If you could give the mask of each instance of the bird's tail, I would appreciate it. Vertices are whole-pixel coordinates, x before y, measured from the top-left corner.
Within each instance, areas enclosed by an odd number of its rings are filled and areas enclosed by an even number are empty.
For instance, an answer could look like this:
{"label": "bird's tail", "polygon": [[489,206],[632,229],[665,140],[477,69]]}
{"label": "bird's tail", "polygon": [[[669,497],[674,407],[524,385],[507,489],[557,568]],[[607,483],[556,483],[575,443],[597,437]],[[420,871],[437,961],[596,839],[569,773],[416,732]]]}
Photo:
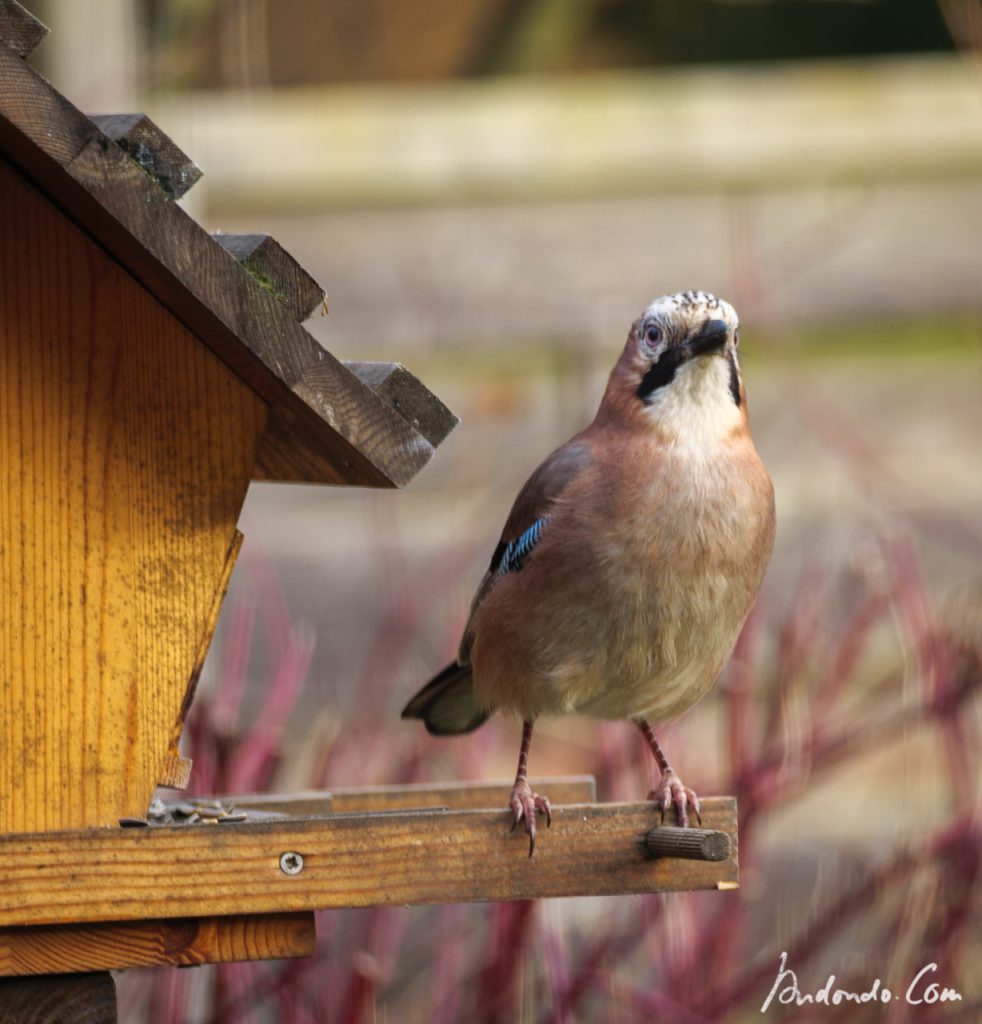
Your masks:
{"label": "bird's tail", "polygon": [[461,734],[471,732],[486,721],[491,713],[478,706],[471,667],[453,663],[432,679],[411,699],[402,712],[402,719],[414,718],[422,720],[429,734],[440,736]]}

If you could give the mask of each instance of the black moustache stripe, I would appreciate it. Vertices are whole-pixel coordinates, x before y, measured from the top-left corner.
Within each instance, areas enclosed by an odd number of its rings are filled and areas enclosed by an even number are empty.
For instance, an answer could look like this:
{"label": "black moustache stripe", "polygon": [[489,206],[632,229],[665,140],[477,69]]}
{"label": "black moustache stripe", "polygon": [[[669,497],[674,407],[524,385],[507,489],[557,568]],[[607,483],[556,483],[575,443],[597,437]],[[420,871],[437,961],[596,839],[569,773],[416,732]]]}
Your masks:
{"label": "black moustache stripe", "polygon": [[735,354],[731,352],[729,355],[729,380],[730,392],[737,407],[739,408],[741,404],[740,385],[740,377]]}
{"label": "black moustache stripe", "polygon": [[644,374],[638,387],[637,396],[646,402],[654,392],[670,383],[673,379],[678,368],[686,359],[686,354],[682,348],[675,348],[664,351],[659,360]]}

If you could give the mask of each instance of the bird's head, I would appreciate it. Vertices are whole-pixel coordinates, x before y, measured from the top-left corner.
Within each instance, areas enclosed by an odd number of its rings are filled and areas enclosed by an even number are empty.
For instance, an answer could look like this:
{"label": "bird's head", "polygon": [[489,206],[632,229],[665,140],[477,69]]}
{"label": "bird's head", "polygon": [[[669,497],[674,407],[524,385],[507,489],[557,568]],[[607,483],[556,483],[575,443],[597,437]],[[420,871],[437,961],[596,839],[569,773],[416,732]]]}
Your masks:
{"label": "bird's head", "polygon": [[739,322],[732,305],[706,292],[684,292],[655,299],[632,325],[623,354],[612,372],[601,408],[622,419],[656,428],[670,439],[703,442],[728,435],[746,426],[745,396],[738,358]]}

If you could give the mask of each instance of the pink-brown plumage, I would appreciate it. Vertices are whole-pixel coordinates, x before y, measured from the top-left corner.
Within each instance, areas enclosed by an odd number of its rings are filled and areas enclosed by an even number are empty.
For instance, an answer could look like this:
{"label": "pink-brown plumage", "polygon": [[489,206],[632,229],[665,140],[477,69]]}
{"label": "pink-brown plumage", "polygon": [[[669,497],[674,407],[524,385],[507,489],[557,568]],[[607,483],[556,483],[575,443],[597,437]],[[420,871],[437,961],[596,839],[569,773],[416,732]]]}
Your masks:
{"label": "pink-brown plumage", "polygon": [[[422,717],[433,732],[464,731],[495,709],[518,715],[526,724],[521,764],[512,806],[535,840],[529,808],[548,809],[535,802],[523,770],[533,723],[539,716],[580,712],[607,719],[628,718],[640,724],[663,774],[656,796],[663,807],[674,801],[685,823],[687,803],[699,801],[680,784],[646,724],[668,722],[710,690],[727,661],[759,589],[774,541],[774,489],[751,439],[737,354],[738,324],[731,306],[705,293],[684,293],[656,300],[634,324],[593,423],[546,459],[520,492],[506,523],[496,557],[478,590],[460,650],[453,686],[444,672],[407,705],[406,717]],[[515,566],[506,549],[538,521],[540,525]],[[472,715],[455,731],[452,714],[434,723],[455,701]]]}

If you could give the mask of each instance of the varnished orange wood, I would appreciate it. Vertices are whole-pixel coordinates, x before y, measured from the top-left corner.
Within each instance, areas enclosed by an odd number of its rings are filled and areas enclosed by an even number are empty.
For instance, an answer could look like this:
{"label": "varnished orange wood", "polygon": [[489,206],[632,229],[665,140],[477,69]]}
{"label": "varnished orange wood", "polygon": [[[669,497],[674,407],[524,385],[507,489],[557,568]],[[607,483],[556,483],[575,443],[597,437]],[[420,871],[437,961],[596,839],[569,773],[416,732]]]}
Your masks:
{"label": "varnished orange wood", "polygon": [[0,165],[0,529],[0,833],[113,825],[120,816],[142,816],[156,784],[222,579],[265,418],[265,405],[117,263],[6,164]]}
{"label": "varnished orange wood", "polygon": [[316,952],[315,920],[312,911],[272,914],[49,926],[0,929],[0,976],[22,976],[165,965],[189,966],[209,963],[306,957]]}

